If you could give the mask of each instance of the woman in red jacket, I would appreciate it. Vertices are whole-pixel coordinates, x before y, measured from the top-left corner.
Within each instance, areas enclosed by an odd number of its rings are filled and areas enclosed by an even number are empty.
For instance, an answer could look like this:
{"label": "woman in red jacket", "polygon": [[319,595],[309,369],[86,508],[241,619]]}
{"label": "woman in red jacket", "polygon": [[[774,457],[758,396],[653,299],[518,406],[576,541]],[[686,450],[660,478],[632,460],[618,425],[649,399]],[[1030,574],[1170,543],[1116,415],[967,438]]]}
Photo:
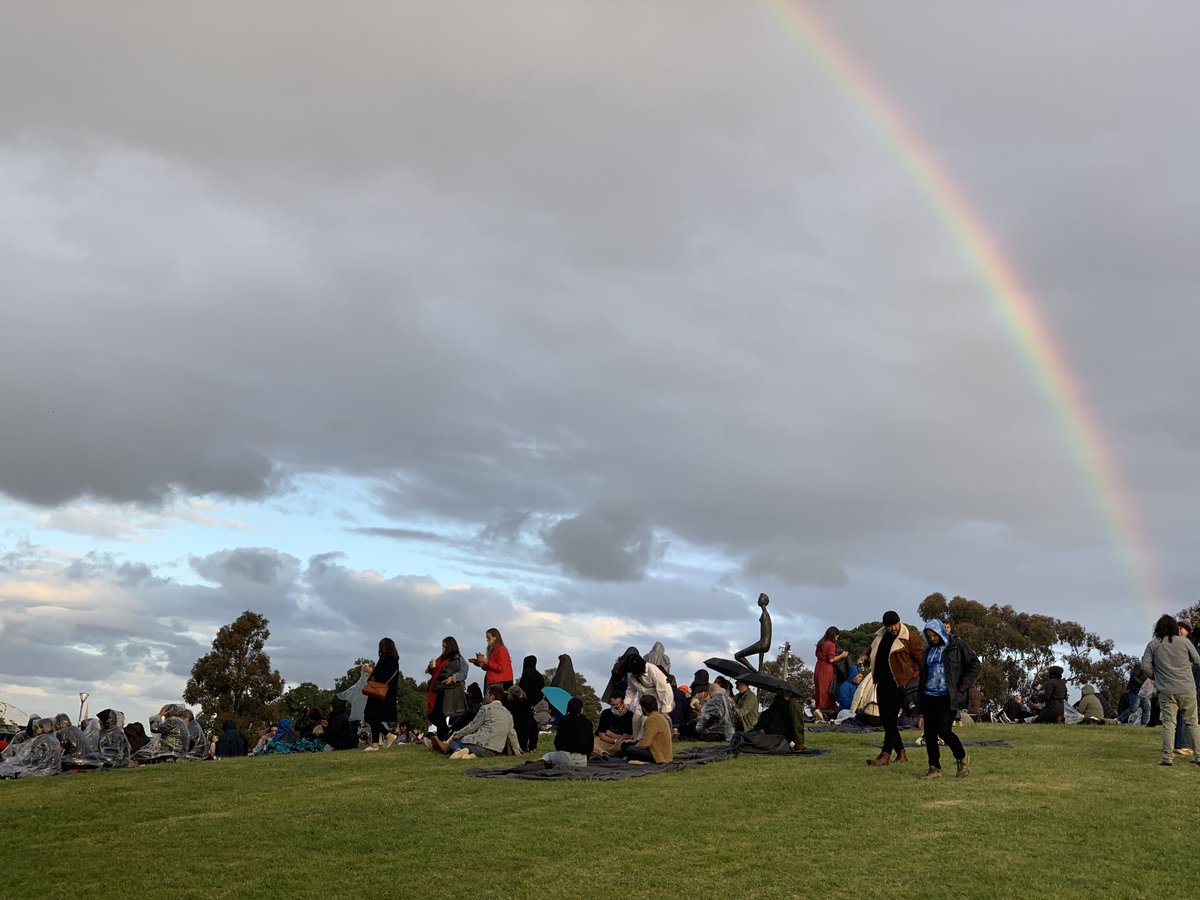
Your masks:
{"label": "woman in red jacket", "polygon": [[503,642],[500,631],[495,628],[489,628],[485,633],[487,644],[487,651],[486,656],[482,653],[477,653],[471,662],[485,670],[485,690],[493,685],[498,685],[507,690],[513,683],[513,674],[511,661],[509,653]]}
{"label": "woman in red jacket", "polygon": [[837,685],[835,664],[849,656],[847,651],[839,651],[836,643],[841,631],[836,626],[830,626],[816,646],[816,663],[814,669],[814,705],[817,710],[835,712],[838,707],[838,700],[836,696]]}

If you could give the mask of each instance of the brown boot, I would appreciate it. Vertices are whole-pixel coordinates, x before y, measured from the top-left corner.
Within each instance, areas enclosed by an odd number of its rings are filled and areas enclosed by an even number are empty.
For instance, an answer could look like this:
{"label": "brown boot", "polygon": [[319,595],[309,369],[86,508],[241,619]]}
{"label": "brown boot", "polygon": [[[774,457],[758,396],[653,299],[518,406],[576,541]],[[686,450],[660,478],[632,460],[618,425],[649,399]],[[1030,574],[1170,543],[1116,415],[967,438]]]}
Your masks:
{"label": "brown boot", "polygon": [[449,749],[449,745],[444,741],[435,736],[431,738],[432,749],[436,752],[442,754],[446,754]]}
{"label": "brown boot", "polygon": [[895,762],[898,763],[908,763],[908,758],[905,750],[901,749],[898,753]]}
{"label": "brown boot", "polygon": [[882,753],[880,755],[873,759],[867,761],[867,764],[871,766],[887,766],[890,762],[890,755]]}

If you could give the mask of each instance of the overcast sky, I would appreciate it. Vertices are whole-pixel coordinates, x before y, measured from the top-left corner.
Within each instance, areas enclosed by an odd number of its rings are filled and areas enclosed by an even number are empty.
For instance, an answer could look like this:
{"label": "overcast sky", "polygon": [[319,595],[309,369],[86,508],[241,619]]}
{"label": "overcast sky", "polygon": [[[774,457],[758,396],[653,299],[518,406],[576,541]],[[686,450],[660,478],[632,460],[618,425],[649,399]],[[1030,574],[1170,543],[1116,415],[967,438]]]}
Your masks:
{"label": "overcast sky", "polygon": [[270,618],[270,653],[287,681],[328,684],[387,634],[398,642],[404,672],[418,675],[446,633],[474,653],[489,626],[501,627],[515,658],[534,652],[546,667],[565,651],[594,684],[624,647],[663,640],[680,676],[757,638],[757,593],[770,594],[777,644],[789,639],[807,661],[827,624],[851,627],[895,607],[909,620],[931,591],[1075,619],[1132,650],[1142,647],[1154,616],[1197,600],[1197,363],[1200,122],[1194,114],[1196,3],[1158,3],[1152,17],[1128,4],[819,3],[810,7],[929,149],[1025,284],[1071,373],[1144,530],[1146,567],[1161,576],[1166,596],[1151,596],[1121,560],[1128,537],[1114,531],[1064,422],[954,235],[860,101],[817,60],[781,2],[276,4],[18,4],[0,32],[0,670],[0,699],[41,715],[78,710],[77,690],[140,719],[175,698],[218,627],[250,608]]}

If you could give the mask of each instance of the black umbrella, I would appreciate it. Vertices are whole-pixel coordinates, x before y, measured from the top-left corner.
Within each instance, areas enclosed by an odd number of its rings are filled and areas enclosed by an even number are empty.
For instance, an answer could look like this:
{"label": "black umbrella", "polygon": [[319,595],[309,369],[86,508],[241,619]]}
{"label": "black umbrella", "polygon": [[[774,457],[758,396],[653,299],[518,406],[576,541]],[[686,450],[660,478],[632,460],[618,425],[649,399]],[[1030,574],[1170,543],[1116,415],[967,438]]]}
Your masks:
{"label": "black umbrella", "polygon": [[723,675],[739,680],[744,680],[742,677],[745,673],[754,671],[739,662],[716,657],[705,660],[705,666]]}
{"label": "black umbrella", "polygon": [[801,690],[793,684],[772,676],[747,669],[745,672],[737,676],[738,680],[755,687],[772,692],[788,691],[797,696],[801,696]]}

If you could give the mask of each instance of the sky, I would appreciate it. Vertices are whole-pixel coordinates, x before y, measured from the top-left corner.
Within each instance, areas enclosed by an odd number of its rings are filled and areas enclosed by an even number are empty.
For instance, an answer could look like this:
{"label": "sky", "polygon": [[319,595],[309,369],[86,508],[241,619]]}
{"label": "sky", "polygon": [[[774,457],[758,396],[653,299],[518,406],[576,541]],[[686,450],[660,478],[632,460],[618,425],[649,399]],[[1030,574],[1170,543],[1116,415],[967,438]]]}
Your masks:
{"label": "sky", "polygon": [[[0,701],[39,715],[78,711],[78,691],[137,720],[176,699],[219,627],[249,608],[270,619],[269,654],[287,682],[327,685],[386,636],[396,639],[404,672],[418,676],[446,634],[473,654],[497,626],[515,658],[534,653],[546,668],[563,652],[597,686],[621,650],[662,640],[680,677],[757,639],[757,594],[769,593],[775,634],[811,666],[813,644],[830,623],[849,628],[896,608],[909,622],[932,591],[1076,620],[1134,653],[1157,616],[1196,602],[1200,567],[1189,544],[1199,506],[1197,368],[1200,121],[1194,116],[1196,4],[1162,2],[1150,18],[1127,4],[692,2],[354,3],[26,4],[7,11],[0,46],[0,226]],[[1013,302],[968,253],[967,235],[980,236],[1021,286],[1062,380],[1006,317]],[[964,215],[947,217],[911,162],[915,153],[962,199]]]}

